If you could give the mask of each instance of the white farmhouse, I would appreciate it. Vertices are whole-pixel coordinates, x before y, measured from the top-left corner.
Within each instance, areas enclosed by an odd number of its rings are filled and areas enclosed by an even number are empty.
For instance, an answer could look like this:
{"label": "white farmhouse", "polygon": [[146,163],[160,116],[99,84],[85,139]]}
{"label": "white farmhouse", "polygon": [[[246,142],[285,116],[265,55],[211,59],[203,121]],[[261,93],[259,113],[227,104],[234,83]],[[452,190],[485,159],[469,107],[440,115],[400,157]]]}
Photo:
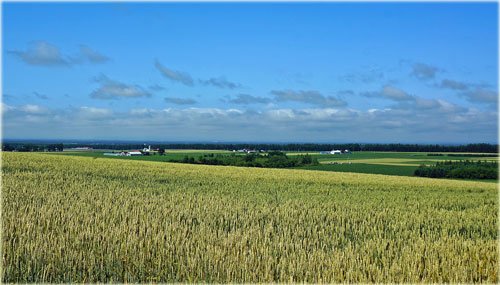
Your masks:
{"label": "white farmhouse", "polygon": [[333,150],[329,153],[332,154],[341,154],[342,153],[341,150]]}

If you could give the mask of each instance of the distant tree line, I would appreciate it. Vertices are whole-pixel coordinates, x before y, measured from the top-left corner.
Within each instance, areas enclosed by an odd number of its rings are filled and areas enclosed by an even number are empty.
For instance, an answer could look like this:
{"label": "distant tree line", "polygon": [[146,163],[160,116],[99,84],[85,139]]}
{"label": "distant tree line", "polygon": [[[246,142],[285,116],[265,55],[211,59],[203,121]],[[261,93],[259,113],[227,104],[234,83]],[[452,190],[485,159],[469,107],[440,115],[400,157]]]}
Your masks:
{"label": "distant tree line", "polygon": [[[326,151],[336,149],[343,150],[347,149],[351,151],[383,151],[406,152],[470,152],[493,153],[498,153],[499,145],[481,143],[479,144],[455,145],[421,144],[361,144],[357,143],[339,144],[322,144],[304,143],[300,144],[296,143],[286,144],[244,144],[214,143],[210,144],[206,143],[172,143],[168,144],[151,144],[151,147],[155,149],[159,148],[168,149],[202,149],[225,150],[232,150],[247,149],[271,151],[273,150],[286,151]],[[83,147],[90,146],[96,149],[110,149],[114,150],[131,149],[142,149],[145,144],[129,143],[95,143],[75,144],[73,143],[65,147]],[[42,151],[47,148],[47,144],[6,143],[4,143],[2,149],[6,151],[8,150],[33,149],[30,151]]]}
{"label": "distant tree line", "polygon": [[416,168],[414,175],[423,177],[440,178],[449,178],[472,179],[498,179],[498,162],[478,161],[472,161],[466,160],[464,161],[450,161],[438,162],[436,165],[430,166],[421,165],[417,170]]}
{"label": "distant tree line", "polygon": [[[384,151],[407,152],[471,152],[498,153],[498,145],[488,144],[472,144],[455,146],[441,145],[398,144],[159,144],[155,145],[151,144],[153,148],[161,147],[167,149],[203,149],[226,150],[234,150],[245,149],[262,150],[271,151],[269,150],[290,151],[324,151],[336,149],[344,150],[347,149],[351,151]],[[140,144],[130,145],[126,147],[122,145],[105,145],[100,144],[92,146],[95,148],[110,149],[118,149],[127,148],[131,149],[144,147]]]}
{"label": "distant tree line", "polygon": [[451,153],[453,154],[447,154],[448,156],[453,157],[496,157],[499,155],[497,154],[455,154]]}
{"label": "distant tree line", "polygon": [[2,150],[5,151],[31,152],[58,151],[63,151],[64,146],[62,143],[50,144],[42,144],[22,143],[6,143],[2,145]]}
{"label": "distant tree line", "polygon": [[[453,157],[496,157],[499,155],[497,154],[479,154],[465,153],[461,154],[451,153],[450,154],[446,154],[446,156]],[[445,156],[445,154],[439,153],[430,153],[426,155],[429,156]]]}
{"label": "distant tree line", "polygon": [[[225,150],[251,149],[258,150],[301,151],[324,151],[336,149],[343,150],[347,149],[351,151],[384,151],[407,152],[471,152],[498,153],[498,145],[488,144],[472,144],[452,146],[448,145],[436,145],[404,144],[360,144],[356,143],[344,144],[314,144],[310,143],[298,144],[219,144],[184,143],[182,144],[150,144],[154,148],[161,147],[167,149],[202,149]],[[133,149],[142,148],[144,144],[93,144],[92,147],[100,149]]]}
{"label": "distant tree line", "polygon": [[178,160],[171,160],[171,162],[175,162],[196,164],[217,165],[223,165],[251,167],[274,168],[286,168],[310,165],[318,164],[317,159],[309,155],[288,156],[284,153],[279,151],[272,151],[265,155],[255,153],[251,153],[244,155],[239,155],[233,154],[229,155],[215,154],[207,154],[198,157],[186,156],[182,159]]}

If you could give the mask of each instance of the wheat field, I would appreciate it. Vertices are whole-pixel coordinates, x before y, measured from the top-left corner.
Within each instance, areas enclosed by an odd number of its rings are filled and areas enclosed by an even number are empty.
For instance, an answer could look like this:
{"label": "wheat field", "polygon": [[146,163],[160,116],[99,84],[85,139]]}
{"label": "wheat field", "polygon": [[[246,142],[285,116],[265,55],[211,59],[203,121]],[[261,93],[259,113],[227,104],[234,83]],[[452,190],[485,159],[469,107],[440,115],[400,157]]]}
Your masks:
{"label": "wheat field", "polygon": [[205,282],[214,283],[239,282],[458,282],[463,283],[498,282],[498,190],[496,184],[490,183],[427,179],[423,178],[281,169],[266,169],[177,164],[157,162],[116,160],[29,153],[2,153],[2,282]]}

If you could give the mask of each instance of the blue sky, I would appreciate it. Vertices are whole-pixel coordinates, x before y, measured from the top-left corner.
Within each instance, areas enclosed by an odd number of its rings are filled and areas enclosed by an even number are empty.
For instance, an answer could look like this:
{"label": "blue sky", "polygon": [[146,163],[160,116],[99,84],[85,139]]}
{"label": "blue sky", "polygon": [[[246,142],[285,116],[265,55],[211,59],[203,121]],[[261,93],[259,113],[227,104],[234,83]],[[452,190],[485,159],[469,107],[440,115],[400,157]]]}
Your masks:
{"label": "blue sky", "polygon": [[495,3],[163,3],[7,3],[3,2],[3,90],[2,109],[4,138],[57,139],[111,139],[179,141],[349,142],[453,143],[497,142],[498,112],[498,7]]}

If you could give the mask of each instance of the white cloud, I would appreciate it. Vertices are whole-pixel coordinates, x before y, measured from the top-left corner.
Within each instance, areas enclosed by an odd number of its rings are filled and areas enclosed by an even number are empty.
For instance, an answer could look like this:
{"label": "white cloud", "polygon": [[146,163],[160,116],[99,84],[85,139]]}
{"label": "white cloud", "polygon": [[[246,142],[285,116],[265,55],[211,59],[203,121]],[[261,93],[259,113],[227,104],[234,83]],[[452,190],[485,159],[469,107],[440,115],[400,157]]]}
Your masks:
{"label": "white cloud", "polygon": [[[4,113],[4,128],[6,137],[71,138],[93,137],[107,139],[124,139],[137,138],[162,140],[271,141],[348,142],[362,141],[367,142],[468,142],[475,139],[479,141],[496,141],[496,111],[487,111],[460,107],[442,100],[436,100],[438,107],[418,109],[395,105],[390,109],[371,109],[366,111],[342,108],[265,109],[261,111],[253,111],[236,108],[170,108],[162,109],[136,108],[123,112],[114,111],[109,109],[87,106],[66,110],[48,109],[39,105],[2,106],[10,111]],[[57,128],[52,127],[57,122]]]}
{"label": "white cloud", "polygon": [[109,57],[108,57],[89,47],[85,45],[81,45],[80,48],[80,56],[91,63],[104,63],[110,60]]}
{"label": "white cloud", "polygon": [[131,115],[148,115],[153,112],[155,112],[156,111],[151,109],[145,108],[134,108],[136,109],[131,109],[130,112]]}
{"label": "white cloud", "polygon": [[19,106],[19,110],[26,113],[35,114],[39,114],[44,113],[48,111],[48,109],[44,107],[42,107],[38,105],[27,104],[20,107]]}
{"label": "white cloud", "polygon": [[383,96],[389,99],[397,101],[402,101],[413,100],[413,96],[409,95],[408,93],[400,89],[393,86],[387,85],[385,86],[384,86],[381,92],[382,96]]}
{"label": "white cloud", "polygon": [[78,64],[85,62],[94,63],[103,63],[109,61],[108,57],[85,45],[81,45],[78,53],[74,56],[64,55],[57,46],[54,45],[45,41],[36,41],[31,43],[27,50],[14,50],[7,52],[17,57],[27,64],[37,66],[44,66],[48,67],[53,66],[68,66]]}
{"label": "white cloud", "polygon": [[275,109],[273,110],[269,110],[266,112],[265,113],[269,119],[279,121],[289,121],[295,118],[296,116],[295,112],[291,109]]}
{"label": "white cloud", "polygon": [[112,99],[127,98],[146,97],[150,97],[151,93],[147,92],[145,89],[138,85],[127,84],[113,80],[109,78],[104,75],[102,75],[94,79],[100,84],[98,89],[94,90],[89,96],[95,99]]}
{"label": "white cloud", "polygon": [[411,101],[415,99],[415,97],[409,94],[405,91],[391,85],[385,85],[380,91],[376,91],[362,92],[360,94],[361,96],[373,98],[383,98],[391,100],[400,102],[405,101]]}
{"label": "white cloud", "polygon": [[466,83],[454,80],[448,79],[443,79],[439,85],[437,85],[437,87],[450,89],[455,90],[466,90],[470,87]]}
{"label": "white cloud", "polygon": [[179,82],[187,86],[193,86],[194,82],[192,78],[189,74],[185,72],[177,71],[170,69],[163,65],[157,60],[155,62],[155,66],[165,78],[167,78],[175,82]]}
{"label": "white cloud", "polygon": [[478,87],[473,90],[471,90],[461,93],[462,96],[466,98],[469,102],[476,103],[484,103],[493,104],[498,103],[498,98],[499,94],[498,91],[494,90],[487,89],[481,88]]}
{"label": "white cloud", "polygon": [[297,102],[320,106],[325,107],[333,107],[344,106],[348,103],[340,99],[332,96],[326,96],[322,95],[319,91],[313,90],[297,90],[299,91],[291,90],[275,90],[271,91],[272,96],[273,95],[276,102]]}
{"label": "white cloud", "polygon": [[415,63],[414,65],[413,63],[411,75],[415,76],[417,79],[422,80],[427,80],[435,78],[436,74],[441,71],[441,69],[437,67],[430,65],[422,63]]}
{"label": "white cloud", "polygon": [[189,98],[170,97],[169,97],[164,98],[164,100],[168,103],[170,103],[178,105],[191,105],[197,103],[197,101],[193,99]]}
{"label": "white cloud", "polygon": [[220,78],[211,78],[207,80],[199,80],[202,84],[207,85],[211,85],[219,88],[226,89],[233,89],[241,87],[241,84],[229,81],[223,77],[218,77]]}
{"label": "white cloud", "polygon": [[25,51],[10,51],[8,52],[16,56],[17,56],[26,63],[31,65],[46,66],[60,66],[69,65],[69,60],[64,57],[60,52],[59,48],[47,42],[43,41],[32,42],[29,48]]}
{"label": "white cloud", "polygon": [[1,108],[1,112],[2,114],[13,110],[15,109],[15,107],[8,105],[4,103],[2,103]]}
{"label": "white cloud", "polygon": [[263,97],[255,96],[247,94],[238,94],[237,93],[236,98],[227,97],[227,102],[240,105],[261,104],[263,104],[270,103],[272,99]]}
{"label": "white cloud", "polygon": [[112,111],[108,109],[103,108],[99,108],[83,106],[84,107],[80,107],[80,110],[85,113],[96,115],[108,115],[112,113]]}

